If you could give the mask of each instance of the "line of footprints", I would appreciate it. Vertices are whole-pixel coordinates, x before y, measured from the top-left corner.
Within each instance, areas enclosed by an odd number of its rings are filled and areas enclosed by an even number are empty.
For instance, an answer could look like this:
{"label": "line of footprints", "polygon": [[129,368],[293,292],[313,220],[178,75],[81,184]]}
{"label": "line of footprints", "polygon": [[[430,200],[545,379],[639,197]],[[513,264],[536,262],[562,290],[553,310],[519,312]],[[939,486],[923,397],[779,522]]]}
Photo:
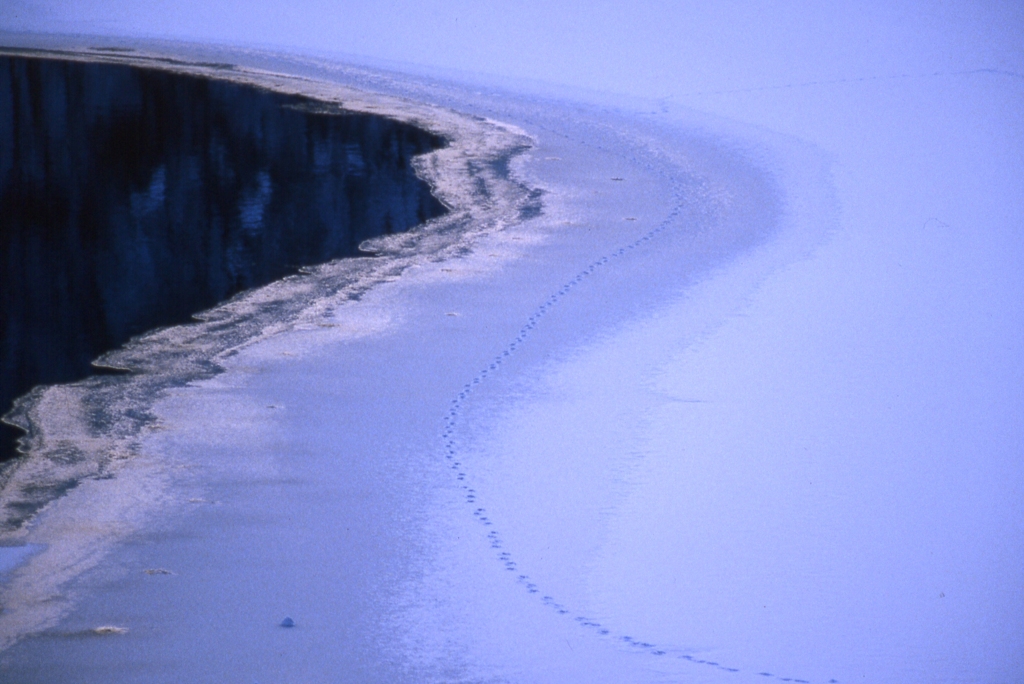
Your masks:
{"label": "line of footprints", "polygon": [[[628,635],[617,634],[605,626],[584,616],[578,615],[549,595],[543,595],[539,586],[526,574],[521,573],[511,553],[504,550],[500,532],[496,529],[485,508],[479,505],[477,492],[470,486],[468,467],[460,460],[454,435],[461,408],[476,387],[499,369],[529,337],[544,316],[577,286],[619,257],[643,246],[668,229],[682,211],[681,198],[679,203],[659,225],[631,243],[593,262],[544,301],[527,320],[514,339],[470,382],[465,385],[453,400],[444,421],[443,437],[446,459],[465,493],[465,501],[472,510],[472,515],[481,525],[492,528],[486,533],[491,547],[497,552],[497,559],[508,572],[516,573],[516,581],[532,594],[536,594],[543,603],[560,614],[571,617],[581,628],[592,630],[601,637],[615,640],[656,657],[674,657],[699,665],[711,667],[733,673],[741,673],[739,669],[674,649],[664,648]],[[753,673],[763,678],[799,684],[811,684],[809,680],[778,675],[767,671]],[[838,684],[837,680],[830,679],[828,684]]]}

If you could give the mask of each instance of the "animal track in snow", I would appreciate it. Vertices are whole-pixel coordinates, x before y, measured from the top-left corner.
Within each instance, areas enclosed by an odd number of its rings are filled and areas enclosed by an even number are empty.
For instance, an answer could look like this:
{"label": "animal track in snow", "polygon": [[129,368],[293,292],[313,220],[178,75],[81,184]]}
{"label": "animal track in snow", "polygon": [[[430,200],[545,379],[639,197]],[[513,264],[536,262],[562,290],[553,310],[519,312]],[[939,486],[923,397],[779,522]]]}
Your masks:
{"label": "animal track in snow", "polygon": [[[504,549],[500,532],[493,528],[493,521],[483,514],[485,510],[479,504],[475,490],[465,484],[470,477],[467,466],[456,458],[458,447],[454,435],[463,406],[478,386],[494,373],[529,339],[545,316],[578,286],[631,251],[645,246],[672,226],[685,208],[685,198],[678,182],[673,182],[676,187],[675,206],[659,224],[631,242],[595,260],[566,282],[538,306],[526,320],[514,338],[477,375],[467,382],[452,400],[450,408],[444,419],[444,427],[441,433],[444,444],[445,459],[450,462],[460,488],[464,491],[467,504],[473,506],[472,515],[480,524],[492,528],[487,535],[491,549]],[[541,596],[541,602],[561,615],[571,616],[581,628],[590,630],[595,636],[629,645],[632,650],[645,651],[653,657],[671,656],[694,664],[707,666],[731,673],[742,673],[741,669],[723,665],[718,662],[701,659],[680,649],[661,646],[626,635],[617,635],[610,629],[584,616],[574,615],[574,611],[558,602],[552,596]],[[540,594],[540,587],[526,574],[518,574],[515,581],[531,594]],[[507,571],[514,572],[519,568],[510,552],[504,551],[496,556]],[[762,677],[803,684],[811,684],[808,680],[784,677],[760,671]],[[828,684],[839,684],[833,678]],[[624,180],[617,177],[612,181]]]}

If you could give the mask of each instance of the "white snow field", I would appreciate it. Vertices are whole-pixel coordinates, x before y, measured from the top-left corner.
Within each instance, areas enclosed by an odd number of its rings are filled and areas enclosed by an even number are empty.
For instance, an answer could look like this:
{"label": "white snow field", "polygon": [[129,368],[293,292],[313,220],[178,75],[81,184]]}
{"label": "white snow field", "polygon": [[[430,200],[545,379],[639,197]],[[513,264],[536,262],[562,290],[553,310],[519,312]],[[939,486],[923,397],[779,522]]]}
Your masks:
{"label": "white snow field", "polygon": [[[390,12],[314,2],[260,5],[244,22],[216,23],[238,8],[211,2],[185,14],[159,4],[121,17],[114,2],[20,2],[0,25],[8,30],[85,31],[119,38],[62,38],[6,33],[2,44],[133,47],[186,60],[216,59],[383,95],[381,109],[476,137],[525,142],[509,172],[519,192],[540,189],[540,210],[498,215],[503,194],[464,196],[494,198],[452,247],[408,254],[356,298],[329,297],[250,342],[217,355],[223,373],[161,394],[134,451],[107,479],[87,479],[6,542],[35,545],[2,577],[0,680],[15,682],[842,682],[1015,682],[1024,679],[1024,58],[1022,12],[1008,3],[957,8],[923,3],[828,12],[808,6],[726,5],[711,9],[529,3],[515,14],[464,4],[389,5]],[[216,42],[272,46],[277,54],[209,45]],[[331,50],[361,54],[364,67],[348,68]],[[505,168],[466,165],[491,183]],[[205,46],[152,42],[153,36],[202,40]],[[466,177],[430,167],[435,183]]]}

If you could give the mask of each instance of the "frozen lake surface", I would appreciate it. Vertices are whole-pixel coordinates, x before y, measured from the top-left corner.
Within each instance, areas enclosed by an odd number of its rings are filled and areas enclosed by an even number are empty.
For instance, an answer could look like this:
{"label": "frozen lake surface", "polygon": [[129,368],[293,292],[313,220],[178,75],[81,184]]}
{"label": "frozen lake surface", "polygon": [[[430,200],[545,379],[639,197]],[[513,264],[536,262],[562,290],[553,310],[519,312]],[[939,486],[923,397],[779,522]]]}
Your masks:
{"label": "frozen lake surface", "polygon": [[692,94],[654,102],[594,96],[584,105],[561,93],[343,68],[330,62],[228,52],[234,61],[404,98],[507,125],[503,134],[529,137],[507,164],[514,185],[541,205],[526,204],[496,229],[463,233],[465,249],[415,252],[389,277],[216,357],[224,372],[161,392],[132,455],[107,478],[87,479],[10,540],[45,545],[9,576],[2,596],[0,673],[13,681],[297,681],[331,679],[358,682],[985,682],[1014,681],[1024,669],[1024,513],[1022,301],[1021,77],[1011,70],[972,70]]}

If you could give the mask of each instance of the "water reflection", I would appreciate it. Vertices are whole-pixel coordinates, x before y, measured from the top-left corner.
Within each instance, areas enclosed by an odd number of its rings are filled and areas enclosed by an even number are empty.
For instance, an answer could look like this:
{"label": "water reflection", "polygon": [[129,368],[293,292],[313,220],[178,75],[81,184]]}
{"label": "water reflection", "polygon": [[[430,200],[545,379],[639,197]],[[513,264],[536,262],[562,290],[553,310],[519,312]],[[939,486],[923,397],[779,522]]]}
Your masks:
{"label": "water reflection", "polygon": [[[242,290],[272,281],[307,265],[357,253],[357,244],[370,237],[406,229],[445,211],[409,167],[410,157],[442,145],[441,139],[413,127],[374,116],[323,112],[304,99],[234,84],[125,66],[0,56],[0,415],[8,410],[14,398],[37,384],[72,381],[91,374],[90,360],[147,329],[189,321],[190,316]],[[12,454],[9,437],[0,449],[0,458]]]}

